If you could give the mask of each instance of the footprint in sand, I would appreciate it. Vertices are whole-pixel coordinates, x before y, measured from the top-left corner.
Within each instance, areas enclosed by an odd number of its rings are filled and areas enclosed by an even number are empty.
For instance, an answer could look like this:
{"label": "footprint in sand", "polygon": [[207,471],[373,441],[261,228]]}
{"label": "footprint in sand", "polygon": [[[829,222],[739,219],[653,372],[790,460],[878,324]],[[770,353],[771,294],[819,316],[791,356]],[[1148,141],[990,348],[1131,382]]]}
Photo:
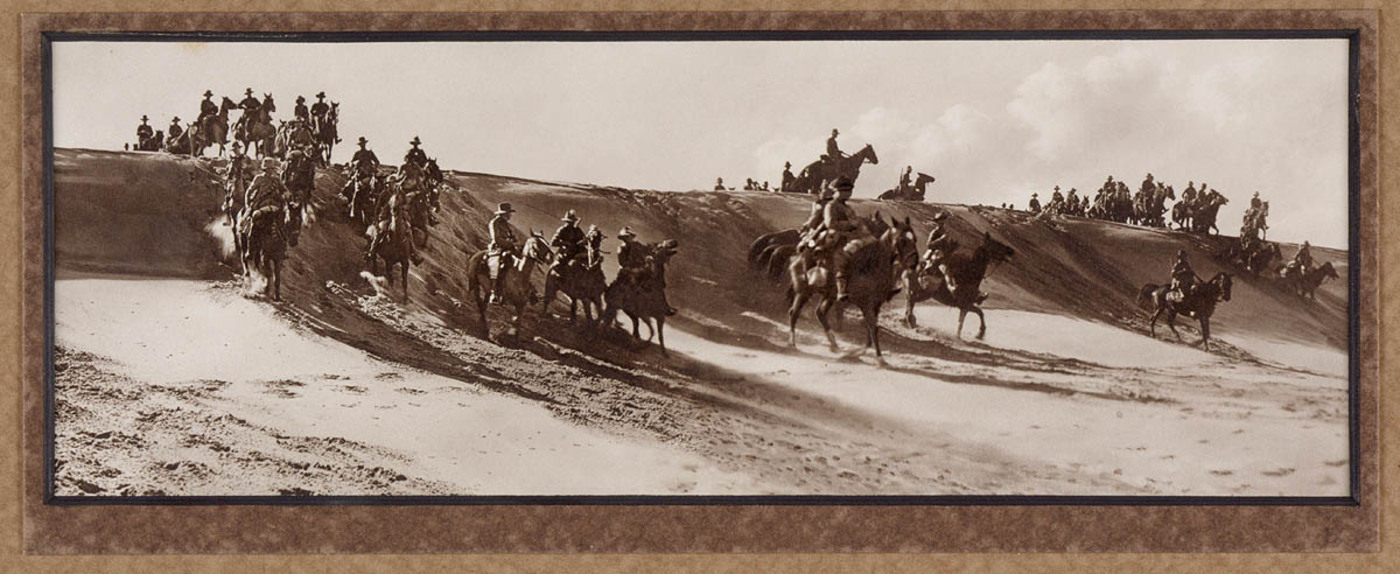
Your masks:
{"label": "footprint in sand", "polygon": [[1229,476],[1234,474],[1234,472],[1230,470],[1211,470],[1210,473],[1217,476]]}
{"label": "footprint in sand", "polygon": [[1264,476],[1279,477],[1288,476],[1297,470],[1293,468],[1279,468],[1274,470],[1261,472]]}

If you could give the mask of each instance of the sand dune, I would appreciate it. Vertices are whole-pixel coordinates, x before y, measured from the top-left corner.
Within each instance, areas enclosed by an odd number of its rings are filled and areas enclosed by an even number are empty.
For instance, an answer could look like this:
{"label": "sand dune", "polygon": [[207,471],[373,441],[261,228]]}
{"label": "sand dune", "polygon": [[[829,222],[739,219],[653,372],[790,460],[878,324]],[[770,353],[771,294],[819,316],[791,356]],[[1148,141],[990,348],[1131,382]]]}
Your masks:
{"label": "sand dune", "polygon": [[[918,329],[900,325],[902,298],[882,320],[889,369],[831,354],[808,316],[798,350],[787,349],[782,291],[746,269],[748,241],[804,219],[807,199],[766,193],[661,193],[452,172],[424,264],[413,269],[406,301],[398,284],[383,297],[362,276],[362,231],[342,220],[338,172],[318,173],[314,216],[287,266],[282,305],[249,298],[220,261],[228,232],[216,210],[221,195],[204,164],[152,154],[57,150],[58,339],[66,361],[82,366],[59,378],[59,393],[73,405],[59,438],[70,461],[59,490],[71,494],[210,493],[238,475],[239,493],[561,493],[1086,494],[1337,495],[1346,493],[1346,295],[1343,283],[1328,283],[1315,301],[1302,302],[1268,280],[1241,276],[1212,324],[1220,346],[1211,352],[1146,333],[1146,313],[1134,302],[1138,286],[1164,280],[1176,249],[1190,250],[1199,272],[1236,271],[1213,258],[1230,240],[1073,219],[1047,224],[1019,212],[977,207],[856,202],[857,210],[911,218],[922,235],[939,207],[953,211],[953,233],[967,246],[985,231],[1016,248],[1017,257],[990,278],[986,341],[954,339],[955,311],[924,303]],[[468,256],[485,245],[483,231],[496,202],[513,202],[519,230],[551,232],[569,208],[610,235],[628,224],[646,241],[676,237],[682,248],[668,273],[671,301],[683,311],[667,325],[671,359],[617,331],[590,333],[530,310],[519,339],[480,339],[462,271]],[[124,413],[174,410],[215,420],[232,438],[219,449],[182,436],[202,433]],[[344,444],[317,473],[289,466],[317,460],[301,451],[308,440]],[[107,431],[149,437],[138,449],[91,438]],[[88,387],[97,384],[161,389],[143,396]],[[208,474],[166,469],[182,457],[201,462]],[[1317,248],[1316,257],[1345,269],[1345,254]],[[250,449],[280,457],[274,465],[241,455]],[[384,469],[394,480],[376,482],[364,467]],[[500,335],[505,317],[492,310],[493,333]],[[850,348],[861,336],[853,330],[841,339]],[[1185,320],[1188,344],[1199,337]],[[153,407],[149,396],[175,397]]]}

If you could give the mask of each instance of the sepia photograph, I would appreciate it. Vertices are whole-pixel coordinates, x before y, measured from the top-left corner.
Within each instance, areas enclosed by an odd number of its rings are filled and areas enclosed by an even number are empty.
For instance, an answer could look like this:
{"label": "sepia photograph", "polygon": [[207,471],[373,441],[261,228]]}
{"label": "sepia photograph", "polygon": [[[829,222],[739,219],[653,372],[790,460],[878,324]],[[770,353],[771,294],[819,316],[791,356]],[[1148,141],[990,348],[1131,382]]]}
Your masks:
{"label": "sepia photograph", "polygon": [[434,41],[104,38],[51,43],[52,362],[49,491],[62,500],[240,497],[667,497],[1164,497],[1344,499],[1354,494],[1355,251],[1351,60],[1347,38],[895,39],[459,39]]}

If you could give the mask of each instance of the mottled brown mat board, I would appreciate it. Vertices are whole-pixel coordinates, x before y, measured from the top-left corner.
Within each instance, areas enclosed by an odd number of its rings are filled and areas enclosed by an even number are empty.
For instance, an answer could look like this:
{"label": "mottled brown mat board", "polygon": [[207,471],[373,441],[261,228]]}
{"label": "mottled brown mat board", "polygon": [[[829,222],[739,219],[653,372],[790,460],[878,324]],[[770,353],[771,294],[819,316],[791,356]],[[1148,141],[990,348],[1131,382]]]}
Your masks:
{"label": "mottled brown mat board", "polygon": [[[1105,11],[1097,12],[646,13],[256,14],[26,14],[21,23],[23,142],[21,151],[23,220],[23,542],[25,552],[37,554],[248,553],[467,553],[1097,552],[1375,552],[1380,545],[1378,400],[1380,275],[1378,83],[1380,18],[1375,11]],[[376,504],[240,505],[58,505],[45,503],[46,292],[45,145],[42,33],[47,32],[350,32],[367,30],[416,32],[491,31],[607,31],[696,32],[945,30],[986,32],[1191,31],[1355,30],[1357,146],[1354,150],[1358,193],[1352,249],[1359,275],[1354,296],[1353,352],[1360,357],[1350,408],[1356,425],[1354,503],[1265,501],[1255,504],[1080,504],[1068,499],[1051,504],[974,504],[949,500],[867,505],[849,499],[840,504],[687,504],[678,498],[638,506],[616,498],[605,504]]]}

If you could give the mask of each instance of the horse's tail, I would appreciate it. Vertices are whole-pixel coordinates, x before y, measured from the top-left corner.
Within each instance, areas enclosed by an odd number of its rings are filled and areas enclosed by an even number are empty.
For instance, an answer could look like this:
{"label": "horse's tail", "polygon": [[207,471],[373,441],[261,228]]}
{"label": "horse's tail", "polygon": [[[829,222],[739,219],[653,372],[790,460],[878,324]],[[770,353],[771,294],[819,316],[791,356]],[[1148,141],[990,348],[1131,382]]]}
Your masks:
{"label": "horse's tail", "polygon": [[1139,307],[1145,307],[1148,302],[1150,301],[1154,293],[1161,287],[1155,284],[1149,283],[1141,288],[1136,300],[1136,302]]}

